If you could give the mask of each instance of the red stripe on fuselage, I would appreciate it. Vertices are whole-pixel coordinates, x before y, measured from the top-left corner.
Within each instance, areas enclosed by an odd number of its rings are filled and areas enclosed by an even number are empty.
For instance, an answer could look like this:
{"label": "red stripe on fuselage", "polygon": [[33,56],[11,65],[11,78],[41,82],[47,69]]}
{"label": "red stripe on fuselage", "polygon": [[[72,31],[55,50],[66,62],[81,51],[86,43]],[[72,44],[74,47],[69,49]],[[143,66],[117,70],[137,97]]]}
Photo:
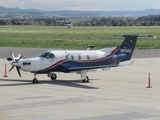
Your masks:
{"label": "red stripe on fuselage", "polygon": [[67,60],[61,60],[51,66],[47,68],[43,69],[38,72],[41,72],[46,71],[53,68],[66,61]]}

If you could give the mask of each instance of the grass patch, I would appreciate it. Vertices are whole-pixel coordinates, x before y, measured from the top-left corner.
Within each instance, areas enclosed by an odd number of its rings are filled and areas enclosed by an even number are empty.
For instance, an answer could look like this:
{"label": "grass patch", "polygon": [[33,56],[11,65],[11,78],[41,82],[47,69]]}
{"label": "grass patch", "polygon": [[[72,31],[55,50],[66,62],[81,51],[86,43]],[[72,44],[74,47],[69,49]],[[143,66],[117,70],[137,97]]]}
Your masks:
{"label": "grass patch", "polygon": [[39,48],[53,48],[74,49],[86,49],[88,44],[94,44],[96,48],[96,49],[120,45],[123,40],[123,38],[109,38],[107,37],[112,37],[115,35],[132,34],[140,34],[144,36],[153,35],[157,36],[155,37],[157,38],[151,38],[147,39],[143,38],[138,38],[136,49],[160,49],[160,39],[159,41],[160,35],[160,27],[86,27],[73,27],[69,29],[65,27],[28,27],[8,26],[10,27],[1,26],[0,29],[0,46],[6,47],[10,46],[11,47],[18,47]]}

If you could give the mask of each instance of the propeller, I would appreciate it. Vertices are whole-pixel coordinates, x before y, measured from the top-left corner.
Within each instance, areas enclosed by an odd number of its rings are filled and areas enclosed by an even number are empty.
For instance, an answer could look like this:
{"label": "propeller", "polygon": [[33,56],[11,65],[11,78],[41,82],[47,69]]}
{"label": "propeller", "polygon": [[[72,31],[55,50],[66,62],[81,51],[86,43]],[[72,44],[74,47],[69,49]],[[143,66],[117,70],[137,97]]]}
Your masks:
{"label": "propeller", "polygon": [[15,66],[20,77],[21,77],[21,74],[19,69],[20,69],[18,62],[23,56],[20,54],[16,57],[15,57],[13,52],[11,51],[10,50],[11,57],[6,59],[9,61],[13,61],[12,60],[14,61],[11,63],[12,66],[10,70],[9,69],[9,73]]}

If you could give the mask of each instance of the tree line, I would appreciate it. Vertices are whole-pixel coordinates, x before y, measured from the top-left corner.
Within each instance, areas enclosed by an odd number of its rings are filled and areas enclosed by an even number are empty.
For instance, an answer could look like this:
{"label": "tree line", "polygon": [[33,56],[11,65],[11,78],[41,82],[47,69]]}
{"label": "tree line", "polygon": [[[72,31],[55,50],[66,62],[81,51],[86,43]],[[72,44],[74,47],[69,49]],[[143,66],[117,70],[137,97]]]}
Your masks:
{"label": "tree line", "polygon": [[160,26],[160,15],[147,15],[149,16],[144,16],[136,18],[126,17],[108,17],[92,18],[88,18],[80,19],[79,21],[79,18],[68,20],[66,20],[70,22],[64,22],[66,21],[61,22],[57,22],[57,20],[55,18],[51,19],[52,18],[31,19],[18,19],[4,20],[0,20],[0,25],[25,25],[42,26],[63,26],[68,24],[72,24],[74,26]]}

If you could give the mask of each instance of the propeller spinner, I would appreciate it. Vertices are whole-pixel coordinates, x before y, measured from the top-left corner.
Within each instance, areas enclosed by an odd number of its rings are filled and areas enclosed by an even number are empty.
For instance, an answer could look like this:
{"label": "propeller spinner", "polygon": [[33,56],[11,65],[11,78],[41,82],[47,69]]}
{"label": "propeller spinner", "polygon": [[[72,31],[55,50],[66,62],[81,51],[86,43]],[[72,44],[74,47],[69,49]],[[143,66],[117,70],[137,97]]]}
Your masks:
{"label": "propeller spinner", "polygon": [[21,78],[21,74],[19,68],[20,70],[19,64],[18,66],[18,62],[22,57],[22,55],[20,54],[16,57],[15,57],[13,52],[11,51],[10,50],[11,58],[7,58],[8,61],[12,61],[13,59],[13,62],[11,64],[12,66],[10,70],[9,69],[9,73],[15,66],[16,68],[18,73]]}

